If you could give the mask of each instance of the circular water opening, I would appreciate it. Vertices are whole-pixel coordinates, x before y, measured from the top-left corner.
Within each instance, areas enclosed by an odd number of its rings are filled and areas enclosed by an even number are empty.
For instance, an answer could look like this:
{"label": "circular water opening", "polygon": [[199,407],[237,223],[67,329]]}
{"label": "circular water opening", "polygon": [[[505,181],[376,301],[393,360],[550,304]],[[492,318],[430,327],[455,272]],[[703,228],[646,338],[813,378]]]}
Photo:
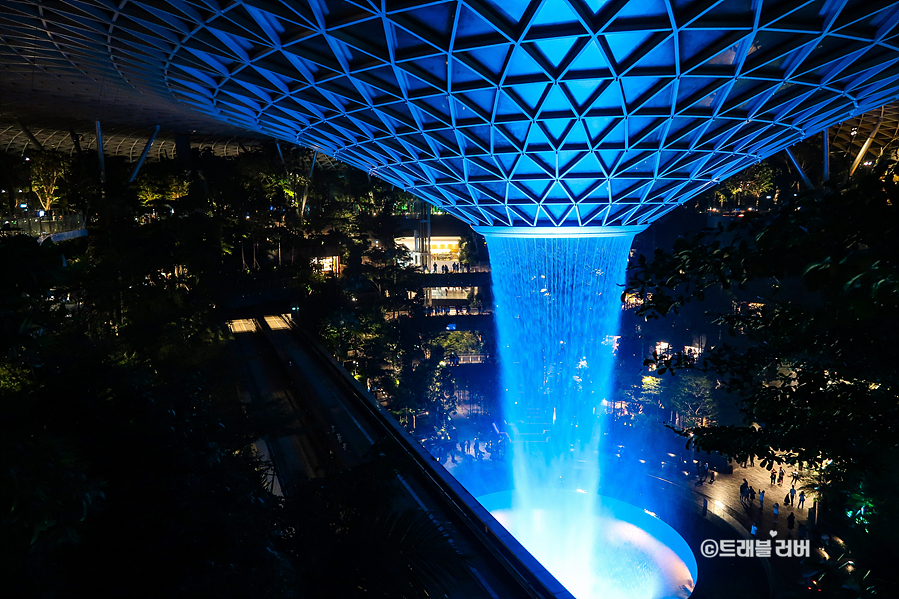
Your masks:
{"label": "circular water opening", "polygon": [[[692,593],[697,577],[697,562],[687,542],[670,526],[650,512],[619,500],[603,496],[588,497],[584,492],[542,490],[524,497],[511,491],[505,491],[482,496],[477,499],[546,569],[578,599],[684,599]],[[593,517],[573,520],[571,514],[593,512]]]}

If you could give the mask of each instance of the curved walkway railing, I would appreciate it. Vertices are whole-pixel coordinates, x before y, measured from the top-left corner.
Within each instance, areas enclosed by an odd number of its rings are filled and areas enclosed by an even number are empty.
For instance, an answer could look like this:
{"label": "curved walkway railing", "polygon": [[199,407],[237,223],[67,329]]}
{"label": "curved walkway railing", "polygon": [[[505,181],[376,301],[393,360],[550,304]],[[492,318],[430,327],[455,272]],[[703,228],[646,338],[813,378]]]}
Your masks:
{"label": "curved walkway railing", "polygon": [[352,376],[347,373],[321,345],[294,326],[293,331],[311,351],[333,380],[339,383],[347,398],[370,426],[395,442],[397,447],[418,467],[420,475],[419,482],[428,486],[435,496],[454,518],[454,523],[461,527],[494,557],[498,565],[518,583],[525,596],[535,599],[575,599],[572,595],[497,522],[454,478],[441,467],[435,467],[434,458],[400,426],[392,416]]}

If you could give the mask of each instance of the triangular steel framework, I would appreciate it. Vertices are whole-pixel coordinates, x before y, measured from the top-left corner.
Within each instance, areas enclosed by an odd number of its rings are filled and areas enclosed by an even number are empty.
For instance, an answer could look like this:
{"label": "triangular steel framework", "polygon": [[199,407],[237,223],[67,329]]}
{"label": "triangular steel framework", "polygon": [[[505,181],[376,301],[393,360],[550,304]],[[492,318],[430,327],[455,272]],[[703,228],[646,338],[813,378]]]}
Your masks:
{"label": "triangular steel framework", "polygon": [[[899,99],[899,1],[873,0],[623,0],[596,3],[585,0],[389,0],[383,4],[358,0],[194,0],[105,2],[101,0],[7,1],[0,5],[0,66],[5,80],[42,76],[111,83],[151,101],[190,109],[227,124],[313,148],[391,182],[475,225],[560,226],[646,224],[725,177],[829,126]],[[627,205],[609,210],[609,202]]]}

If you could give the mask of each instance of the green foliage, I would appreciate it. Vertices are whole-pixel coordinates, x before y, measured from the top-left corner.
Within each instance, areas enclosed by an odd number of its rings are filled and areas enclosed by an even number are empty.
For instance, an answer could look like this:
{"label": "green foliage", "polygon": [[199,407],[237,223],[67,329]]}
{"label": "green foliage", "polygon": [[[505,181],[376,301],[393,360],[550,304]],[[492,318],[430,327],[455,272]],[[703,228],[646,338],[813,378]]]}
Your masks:
{"label": "green foliage", "polygon": [[137,189],[137,195],[142,204],[146,206],[159,206],[176,201],[188,195],[190,182],[190,178],[186,170],[177,161],[165,161],[156,163],[147,164],[143,166],[135,182]]}
{"label": "green foliage", "polygon": [[42,322],[40,329],[18,325],[17,335],[4,336],[0,364],[0,524],[4,596],[68,595],[75,596],[242,596],[256,592],[290,597],[296,574],[273,548],[280,525],[278,503],[263,487],[263,469],[248,445],[261,435],[236,393],[230,364],[217,323],[196,295],[204,286],[181,277],[163,277],[154,269],[165,267],[174,250],[162,233],[154,249],[165,247],[160,256],[139,257],[125,248],[102,245],[92,248],[92,261],[76,257],[67,271],[66,290],[85,300],[74,318],[43,319],[44,306],[60,306],[49,299],[50,288],[60,281],[61,260],[51,245],[39,246],[31,238],[0,239],[0,255],[10,257],[14,284],[3,288],[4,323]]}
{"label": "green foliage", "polygon": [[724,393],[717,389],[717,383],[714,377],[708,374],[693,370],[680,370],[673,376],[661,376],[657,371],[645,374],[637,381],[622,384],[618,392],[618,401],[624,401],[632,404],[628,410],[632,418],[639,414],[653,415],[654,418],[660,409],[676,411],[682,418],[685,428],[691,428],[716,424],[726,398]]}
{"label": "green foliage", "polygon": [[715,382],[703,373],[684,371],[678,374],[667,382],[668,391],[665,405],[677,411],[684,419],[685,428],[693,428],[711,424],[715,424],[719,411],[716,395]]}
{"label": "green foliage", "polygon": [[458,354],[477,354],[482,351],[483,345],[478,336],[471,332],[467,331],[452,331],[439,334],[432,339],[431,343],[442,347],[446,353],[452,352]]}
{"label": "green foliage", "polygon": [[362,324],[356,314],[349,310],[340,310],[329,315],[324,322],[319,332],[326,344],[334,353],[338,359],[345,360],[349,357],[350,351],[356,348],[364,332]]}
{"label": "green foliage", "polygon": [[429,398],[438,409],[440,414],[447,415],[455,413],[457,405],[456,390],[456,382],[451,368],[445,365],[440,365],[437,370],[432,391]]}
{"label": "green foliage", "polygon": [[31,184],[32,190],[37,197],[40,205],[43,210],[48,212],[55,208],[59,198],[60,186],[62,180],[66,175],[71,166],[71,160],[63,153],[52,150],[44,150],[31,153],[29,162],[30,166]]}
{"label": "green foliage", "polygon": [[[766,217],[745,218],[725,229],[705,232],[676,244],[671,254],[658,249],[652,261],[639,257],[626,290],[646,298],[638,313],[649,318],[663,317],[721,286],[740,294],[754,285],[749,304],[715,318],[730,330],[731,340],[705,353],[699,365],[684,355],[651,359],[660,370],[698,368],[715,372],[726,390],[738,396],[746,425],[690,429],[697,448],[727,453],[739,459],[756,454],[768,467],[776,460],[820,466],[826,472],[820,491],[829,505],[841,505],[856,493],[867,498],[881,523],[899,518],[897,495],[878,490],[875,480],[898,480],[899,442],[892,427],[899,419],[896,362],[887,350],[899,332],[899,253],[896,207],[899,190],[892,167],[839,189],[790,200]],[[858,522],[846,524],[868,540],[852,545],[881,576],[893,545],[871,528],[860,532]]]}
{"label": "green foliage", "polygon": [[407,249],[396,243],[397,222],[393,215],[397,207],[410,202],[408,195],[377,179],[370,179],[360,172],[348,169],[316,171],[310,186],[310,210],[303,224],[312,245],[330,247],[341,254],[342,269],[339,278],[326,279],[312,285],[305,304],[305,312],[328,348],[351,366],[358,377],[392,398],[394,411],[420,406],[427,396],[416,394],[431,387],[431,369],[419,370],[421,348],[403,347],[397,324],[399,319],[420,309],[420,295],[413,297],[417,290],[416,273]]}
{"label": "green foliage", "polygon": [[462,239],[459,250],[459,263],[466,266],[476,265],[480,259],[476,240],[471,237],[466,237]]}
{"label": "green foliage", "polygon": [[17,363],[37,365],[41,362],[38,356],[44,330],[58,322],[62,316],[58,300],[51,298],[51,290],[66,281],[62,266],[62,257],[57,247],[50,243],[39,245],[35,239],[24,236],[0,238],[0,280],[4,281],[0,288],[0,352],[0,359],[5,358]]}
{"label": "green foliage", "polygon": [[439,365],[438,360],[432,359],[413,360],[409,355],[396,370],[397,381],[392,398],[391,408],[395,410],[406,408],[417,411],[427,409],[436,398],[436,376]]}
{"label": "green foliage", "polygon": [[761,196],[774,190],[775,178],[778,172],[766,161],[762,161],[733,175],[721,183],[720,188],[721,192],[739,201],[747,197],[758,200]]}
{"label": "green foliage", "polygon": [[[239,433],[242,419],[223,418],[217,406],[224,400],[220,389],[200,390],[196,384],[206,377],[169,375],[165,380],[132,359],[118,359],[83,343],[78,353],[53,360],[54,376],[27,397],[28,411],[6,404],[4,412],[16,411],[16,430],[4,430],[4,441],[21,449],[16,458],[5,448],[16,483],[4,482],[4,489],[16,488],[15,504],[23,507],[3,521],[6,559],[42,576],[34,580],[20,580],[19,593],[28,587],[61,588],[74,595],[113,596],[128,588],[128,596],[193,595],[198,591],[231,596],[237,588],[251,589],[267,575],[284,576],[272,549],[277,503],[261,486],[256,466],[243,448],[252,432]],[[50,558],[54,569],[45,571],[39,565]],[[140,579],[141,588],[131,587]]]}
{"label": "green foliage", "polygon": [[[448,369],[438,369],[443,348],[401,343],[395,317],[416,309],[407,252],[394,244],[393,207],[409,198],[399,190],[354,171],[317,171],[310,186],[308,219],[301,226],[293,210],[298,194],[300,153],[287,153],[284,165],[268,149],[229,159],[197,152],[188,179],[177,163],[147,165],[136,186],[126,187],[124,165],[109,159],[105,201],[98,205],[99,225],[87,239],[66,243],[67,268],[55,246],[18,238],[0,240],[0,268],[8,282],[0,294],[0,505],[5,596],[264,596],[422,597],[444,592],[469,570],[426,514],[393,510],[391,493],[378,487],[393,476],[375,467],[351,484],[364,484],[367,493],[348,492],[337,479],[323,492],[298,491],[287,508],[263,486],[269,466],[256,459],[251,443],[285,425],[278,416],[240,401],[217,307],[227,272],[239,264],[258,274],[277,271],[273,257],[283,243],[318,252],[323,245],[342,247],[343,277],[325,277],[308,269],[294,271],[303,288],[305,316],[317,324],[334,353],[354,365],[357,376],[397,395],[394,405],[453,407],[455,381]],[[139,202],[159,203],[177,197],[169,210],[138,226]]]}
{"label": "green foliage", "polygon": [[[387,461],[385,453],[389,448],[376,446],[374,453],[366,463],[326,479],[312,479],[299,482],[286,503],[287,518],[296,524],[282,544],[296,562],[307,566],[306,590],[309,596],[320,597],[406,599],[441,596],[472,581],[467,557],[461,554],[451,545],[429,514],[417,509],[394,509],[399,493],[396,470],[392,464],[404,463],[397,455]],[[315,518],[308,518],[309,513],[317,514]]]}
{"label": "green foliage", "polygon": [[649,374],[644,374],[639,381],[635,381],[629,384],[620,382],[618,386],[618,400],[636,404],[639,406],[635,411],[639,412],[644,412],[652,408],[659,408],[663,407],[662,401],[664,390],[664,380],[660,377]]}

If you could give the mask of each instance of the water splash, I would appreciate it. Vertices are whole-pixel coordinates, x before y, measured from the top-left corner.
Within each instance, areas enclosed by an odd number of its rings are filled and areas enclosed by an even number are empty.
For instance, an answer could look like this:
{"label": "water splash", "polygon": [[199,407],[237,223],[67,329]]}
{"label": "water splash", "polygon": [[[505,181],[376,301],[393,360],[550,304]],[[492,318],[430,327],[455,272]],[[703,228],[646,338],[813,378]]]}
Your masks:
{"label": "water splash", "polygon": [[535,520],[545,527],[545,542],[535,545],[531,553],[559,579],[574,596],[580,599],[684,599],[692,593],[697,572],[697,563],[689,546],[675,530],[647,511],[608,497],[600,497],[598,509],[587,520],[594,523],[597,534],[596,541],[586,560],[578,558],[576,565],[570,561],[572,552],[559,549],[559,543],[553,540],[554,530],[567,525],[565,512],[558,509],[558,505],[586,501],[588,497],[572,492],[543,490],[534,503],[543,502],[533,513],[511,509],[510,492],[498,492],[482,496],[478,499],[505,528],[520,539],[519,526]]}
{"label": "water splash", "polygon": [[[585,573],[595,572],[603,531],[597,530],[597,506],[600,475],[599,444],[604,415],[603,401],[611,399],[614,343],[619,327],[620,299],[630,244],[639,227],[597,227],[572,230],[511,228],[478,228],[486,237],[490,254],[500,362],[504,389],[503,414],[512,442],[512,509],[516,514],[514,535],[573,593],[580,588],[579,599],[596,597],[597,582],[584,583]],[[635,589],[629,589],[624,596],[635,597]],[[580,493],[558,493],[562,489]],[[599,595],[607,596],[607,587]]]}

